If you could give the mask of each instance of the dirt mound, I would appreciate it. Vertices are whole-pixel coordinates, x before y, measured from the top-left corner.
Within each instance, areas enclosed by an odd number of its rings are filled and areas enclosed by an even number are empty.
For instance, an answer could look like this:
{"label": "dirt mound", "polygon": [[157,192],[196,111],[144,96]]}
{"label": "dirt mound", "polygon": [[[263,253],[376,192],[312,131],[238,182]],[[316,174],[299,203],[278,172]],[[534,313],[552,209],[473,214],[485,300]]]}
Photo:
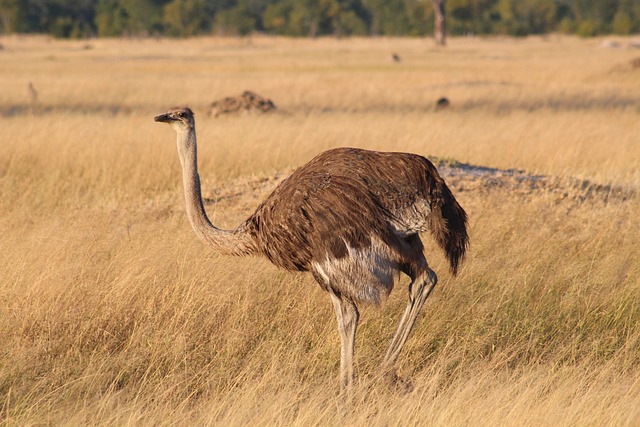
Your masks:
{"label": "dirt mound", "polygon": [[260,112],[268,112],[276,109],[275,105],[271,99],[265,98],[254,92],[250,91],[244,91],[241,95],[233,97],[227,97],[213,102],[210,106],[209,115],[213,115],[215,117],[225,114],[245,112],[255,111]]}

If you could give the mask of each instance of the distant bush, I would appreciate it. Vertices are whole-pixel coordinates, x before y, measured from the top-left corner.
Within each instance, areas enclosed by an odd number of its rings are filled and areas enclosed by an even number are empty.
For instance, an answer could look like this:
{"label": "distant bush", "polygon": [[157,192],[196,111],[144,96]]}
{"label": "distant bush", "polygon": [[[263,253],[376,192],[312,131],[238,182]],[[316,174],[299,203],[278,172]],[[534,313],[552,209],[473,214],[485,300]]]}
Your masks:
{"label": "distant bush", "polygon": [[[422,36],[432,33],[434,15],[431,2],[422,0],[385,1],[376,0],[223,0],[214,2],[209,0],[0,0],[0,33],[47,33],[56,37],[71,38],[94,36],[161,35],[183,37],[214,32],[219,34],[246,35],[257,31],[282,35],[315,37],[321,35],[349,36],[356,35]],[[446,3],[448,32],[452,35],[475,34],[503,34],[520,36],[558,31],[587,37],[603,33],[630,34],[640,30],[640,5],[637,0],[582,0],[578,1],[558,0],[450,0]]]}

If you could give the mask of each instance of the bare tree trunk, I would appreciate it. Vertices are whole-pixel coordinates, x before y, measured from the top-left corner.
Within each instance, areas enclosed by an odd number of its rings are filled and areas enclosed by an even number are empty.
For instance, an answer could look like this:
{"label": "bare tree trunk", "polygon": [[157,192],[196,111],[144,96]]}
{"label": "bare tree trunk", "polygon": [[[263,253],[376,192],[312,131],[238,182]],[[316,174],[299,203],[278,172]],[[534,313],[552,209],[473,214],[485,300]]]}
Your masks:
{"label": "bare tree trunk", "polygon": [[432,0],[432,4],[434,9],[435,15],[435,22],[434,35],[436,44],[442,46],[446,45],[446,34],[445,11],[445,0]]}

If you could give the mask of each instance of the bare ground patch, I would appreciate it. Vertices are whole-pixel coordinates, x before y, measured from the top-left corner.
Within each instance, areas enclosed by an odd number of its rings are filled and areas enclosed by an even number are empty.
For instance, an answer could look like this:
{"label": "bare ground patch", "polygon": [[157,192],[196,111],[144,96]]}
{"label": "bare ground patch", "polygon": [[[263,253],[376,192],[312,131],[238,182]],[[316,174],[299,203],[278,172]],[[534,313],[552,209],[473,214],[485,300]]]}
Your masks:
{"label": "bare ground patch", "polygon": [[461,163],[455,163],[450,165],[440,163],[439,170],[447,182],[455,191],[472,191],[483,193],[504,190],[510,192],[514,196],[549,195],[559,202],[564,201],[581,204],[586,202],[605,203],[619,203],[637,198],[637,193],[635,189],[607,184],[602,184],[583,179],[532,174],[528,171],[515,169],[501,169],[478,166]]}

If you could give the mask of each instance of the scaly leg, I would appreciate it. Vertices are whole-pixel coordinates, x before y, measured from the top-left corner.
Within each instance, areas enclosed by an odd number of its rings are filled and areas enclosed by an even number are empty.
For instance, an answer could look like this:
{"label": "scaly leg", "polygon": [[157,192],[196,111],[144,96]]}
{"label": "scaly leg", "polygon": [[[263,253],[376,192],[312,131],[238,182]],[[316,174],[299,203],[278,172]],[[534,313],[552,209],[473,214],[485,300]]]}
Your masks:
{"label": "scaly leg", "polygon": [[409,287],[409,300],[399,324],[398,328],[391,342],[382,364],[383,373],[390,375],[395,379],[395,373],[394,366],[403,347],[412,329],[418,315],[425,301],[437,283],[437,277],[435,273],[427,267],[425,271],[414,278]]}
{"label": "scaly leg", "polygon": [[336,314],[341,343],[340,381],[342,399],[351,398],[354,375],[353,363],[355,346],[355,339],[359,316],[358,309],[354,303],[331,293],[332,300]]}

